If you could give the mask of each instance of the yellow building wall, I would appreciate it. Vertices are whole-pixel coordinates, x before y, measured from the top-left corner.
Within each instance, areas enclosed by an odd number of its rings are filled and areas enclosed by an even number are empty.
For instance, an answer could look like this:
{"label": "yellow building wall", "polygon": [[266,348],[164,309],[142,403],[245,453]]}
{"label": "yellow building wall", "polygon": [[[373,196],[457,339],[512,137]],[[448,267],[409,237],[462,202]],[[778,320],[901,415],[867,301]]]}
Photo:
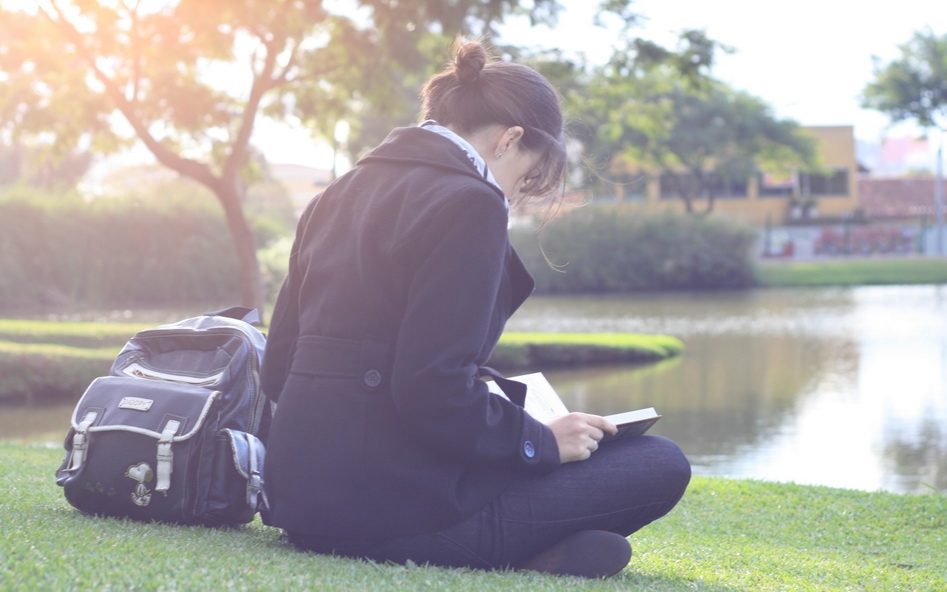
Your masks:
{"label": "yellow building wall", "polygon": [[[816,213],[806,221],[817,224],[820,218],[838,219],[852,216],[858,207],[857,181],[858,167],[855,148],[854,127],[850,126],[803,126],[803,130],[815,138],[820,166],[825,170],[845,170],[847,174],[847,193],[843,195],[821,195],[813,194],[807,197],[815,204]],[[792,203],[806,201],[806,196],[760,196],[757,178],[749,180],[746,197],[718,197],[714,199],[713,215],[736,220],[758,226],[798,223],[803,221],[794,216]],[[629,206],[649,212],[672,211],[684,212],[684,203],[680,198],[661,199],[659,193],[659,182],[655,177],[648,180],[644,199],[623,199]],[[695,211],[704,211],[707,206],[707,199],[694,200]]]}

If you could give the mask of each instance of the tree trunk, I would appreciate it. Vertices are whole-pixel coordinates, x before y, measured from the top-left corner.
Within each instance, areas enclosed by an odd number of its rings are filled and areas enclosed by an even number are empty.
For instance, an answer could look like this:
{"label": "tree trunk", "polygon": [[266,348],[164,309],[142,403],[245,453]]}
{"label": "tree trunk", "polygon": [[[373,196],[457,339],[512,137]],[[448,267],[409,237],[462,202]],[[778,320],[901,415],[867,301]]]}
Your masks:
{"label": "tree trunk", "polygon": [[265,323],[265,301],[262,278],[259,266],[255,238],[243,210],[245,188],[238,182],[221,184],[214,189],[214,193],[222,205],[238,264],[240,283],[240,305],[258,309],[261,321]]}
{"label": "tree trunk", "polygon": [[700,214],[702,217],[706,217],[710,215],[713,211],[715,203],[715,198],[713,192],[709,191],[704,193],[706,193],[707,205],[704,211]]}

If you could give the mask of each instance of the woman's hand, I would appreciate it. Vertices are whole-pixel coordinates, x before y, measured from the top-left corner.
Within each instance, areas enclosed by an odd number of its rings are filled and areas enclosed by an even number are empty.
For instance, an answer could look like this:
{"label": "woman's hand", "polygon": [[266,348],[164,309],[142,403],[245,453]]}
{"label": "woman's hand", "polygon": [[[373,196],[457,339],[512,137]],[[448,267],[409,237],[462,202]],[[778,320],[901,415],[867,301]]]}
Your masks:
{"label": "woman's hand", "polygon": [[561,463],[565,463],[586,460],[598,447],[598,443],[606,433],[613,434],[617,433],[617,427],[606,419],[600,416],[581,413],[572,413],[552,420],[547,426],[552,430],[559,448]]}

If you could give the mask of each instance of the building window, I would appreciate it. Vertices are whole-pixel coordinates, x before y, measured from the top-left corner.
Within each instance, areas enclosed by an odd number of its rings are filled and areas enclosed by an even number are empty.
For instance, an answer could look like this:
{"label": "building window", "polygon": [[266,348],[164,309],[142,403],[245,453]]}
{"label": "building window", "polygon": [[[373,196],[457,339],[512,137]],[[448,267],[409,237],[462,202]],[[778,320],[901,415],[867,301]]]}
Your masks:
{"label": "building window", "polygon": [[704,176],[702,185],[694,174],[676,174],[664,173],[659,177],[660,199],[671,199],[679,197],[683,194],[698,198],[712,197],[716,198],[746,198],[748,194],[748,180],[736,180],[721,176],[716,173],[710,173]]}
{"label": "building window", "polygon": [[683,195],[695,195],[698,191],[698,186],[695,176],[690,174],[662,173],[659,179],[659,193],[661,199],[675,199]]}
{"label": "building window", "polygon": [[800,174],[800,191],[803,196],[845,196],[849,195],[849,177],[847,169],[837,169],[826,174],[806,173]]}
{"label": "building window", "polygon": [[795,176],[791,173],[782,174],[766,173],[759,173],[758,178],[759,197],[789,197],[793,195],[795,184]]}

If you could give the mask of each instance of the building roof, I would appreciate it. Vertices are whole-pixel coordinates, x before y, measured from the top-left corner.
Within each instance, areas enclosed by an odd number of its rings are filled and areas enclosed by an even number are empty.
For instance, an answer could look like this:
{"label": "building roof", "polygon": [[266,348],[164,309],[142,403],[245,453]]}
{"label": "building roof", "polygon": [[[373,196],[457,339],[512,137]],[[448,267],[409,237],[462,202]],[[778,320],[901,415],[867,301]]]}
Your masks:
{"label": "building roof", "polygon": [[[897,177],[895,178],[863,178],[858,180],[858,194],[861,207],[867,219],[915,218],[935,217],[935,179],[931,177]],[[947,201],[947,182],[945,182],[943,196]]]}

